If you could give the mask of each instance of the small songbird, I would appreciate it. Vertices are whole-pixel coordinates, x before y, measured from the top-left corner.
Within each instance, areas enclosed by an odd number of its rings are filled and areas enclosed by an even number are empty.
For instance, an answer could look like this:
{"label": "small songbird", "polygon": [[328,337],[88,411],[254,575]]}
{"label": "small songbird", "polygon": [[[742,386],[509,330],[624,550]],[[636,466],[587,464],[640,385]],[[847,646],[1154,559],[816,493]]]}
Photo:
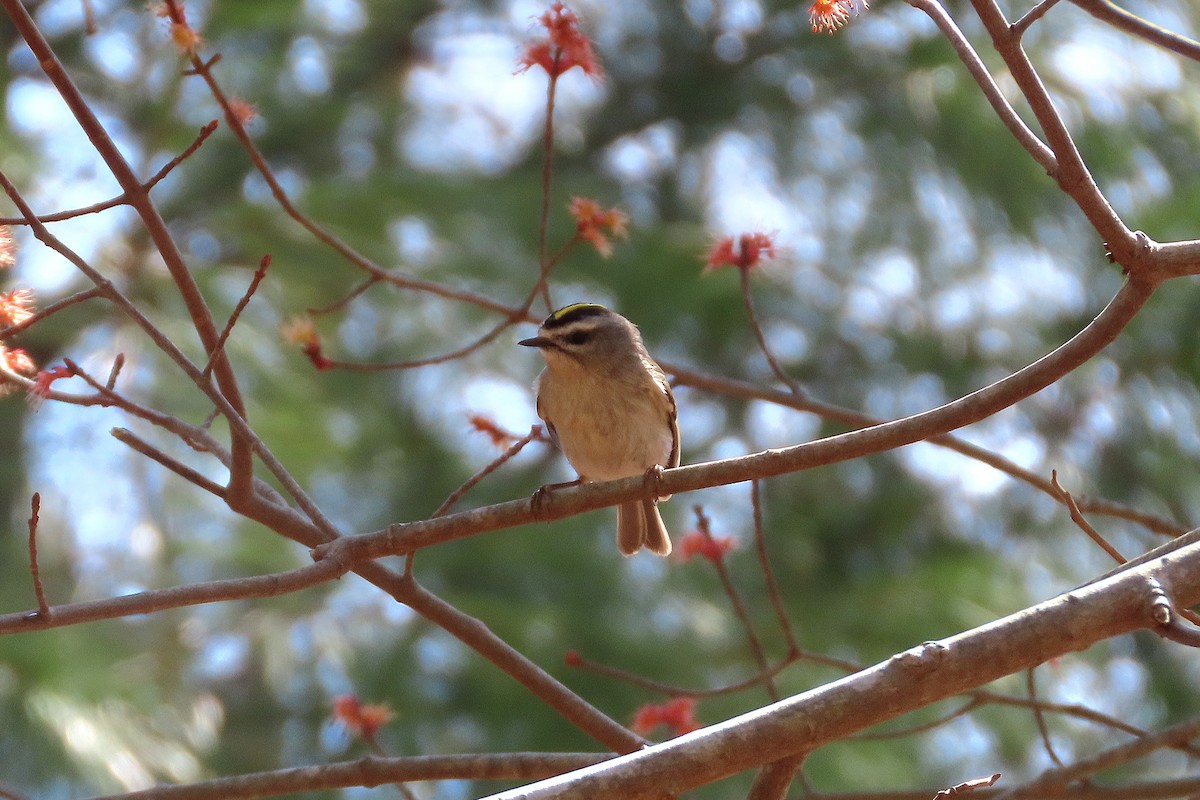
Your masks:
{"label": "small songbird", "polygon": [[[610,480],[644,474],[655,467],[673,468],[680,464],[680,442],[675,401],[665,374],[647,352],[637,327],[624,317],[600,305],[581,303],[559,308],[542,322],[536,337],[520,340],[519,345],[539,348],[547,365],[535,383],[538,416],[546,423],[548,431],[579,476],[577,483]],[[653,498],[623,503],[618,510],[617,546],[625,556],[633,555],[643,546],[662,557],[671,553],[671,541]]]}

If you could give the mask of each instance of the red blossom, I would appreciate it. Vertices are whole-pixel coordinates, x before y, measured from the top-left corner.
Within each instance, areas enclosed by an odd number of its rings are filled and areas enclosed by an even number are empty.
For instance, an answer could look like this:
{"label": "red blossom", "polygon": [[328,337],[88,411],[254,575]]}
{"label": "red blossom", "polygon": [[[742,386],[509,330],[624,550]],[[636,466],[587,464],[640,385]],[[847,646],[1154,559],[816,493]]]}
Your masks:
{"label": "red blossom", "polygon": [[185,55],[194,55],[203,42],[202,36],[185,22],[180,23],[172,23],[170,27],[170,36],[177,48]]}
{"label": "red blossom", "polygon": [[342,695],[333,700],[333,717],[351,733],[370,740],[374,739],[380,728],[395,716],[390,708],[382,704],[363,704],[356,695]]}
{"label": "red blossom", "polygon": [[687,696],[681,696],[660,704],[646,704],[637,709],[631,727],[637,734],[646,735],[662,724],[674,730],[675,735],[682,735],[696,730],[702,727],[695,717],[695,699]]}
{"label": "red blossom", "polygon": [[60,379],[71,377],[73,374],[69,368],[63,365],[59,365],[47,370],[38,371],[34,379],[34,384],[30,391],[30,393],[40,399],[44,399],[48,398],[53,383]]}
{"label": "red blossom", "polygon": [[312,318],[300,316],[291,320],[282,327],[281,332],[284,340],[290,343],[300,345],[304,353],[318,370],[329,370],[335,365],[323,355],[321,341]]}
{"label": "red blossom", "polygon": [[14,266],[16,261],[16,246],[10,228],[7,226],[0,225],[0,269],[10,268]]}
{"label": "red blossom", "polygon": [[[0,343],[0,368],[8,372],[24,376],[33,375],[37,370],[36,364],[26,351],[16,348],[7,348]],[[0,397],[11,391],[12,385],[5,379],[4,375],[0,374]]]}
{"label": "red blossom", "polygon": [[231,98],[228,102],[229,112],[240,126],[244,126],[258,116],[258,112],[255,106],[250,102],[240,98]]}
{"label": "red blossom", "polygon": [[27,289],[18,289],[5,293],[0,293],[0,328],[5,328],[22,323],[32,315],[33,293]]}
{"label": "red blossom", "polygon": [[775,256],[775,244],[772,234],[753,232],[744,233],[737,237],[729,236],[722,237],[714,244],[707,257],[705,271],[711,271],[727,266],[733,266],[745,270],[750,269],[758,265],[761,261]]}
{"label": "red blossom", "polygon": [[623,239],[627,236],[628,216],[616,208],[605,209],[592,199],[577,196],[572,198],[568,206],[569,212],[576,221],[578,235],[593,245],[600,254],[606,258],[612,255],[612,247],[608,236]]}
{"label": "red blossom", "polygon": [[498,447],[508,447],[518,438],[511,433],[501,428],[490,418],[479,414],[472,414],[467,418],[473,429],[488,436],[494,445]]}
{"label": "red blossom", "polygon": [[522,72],[534,66],[540,66],[554,79],[577,65],[586,74],[597,79],[603,77],[603,70],[595,56],[591,41],[579,31],[577,16],[561,2],[555,2],[538,20],[548,33],[548,38],[534,40],[527,44],[519,61],[521,66],[518,72]]}
{"label": "red blossom", "polygon": [[860,5],[856,6],[854,0],[815,0],[809,10],[810,21],[813,32],[818,33],[823,32],[832,34],[848,22],[852,16],[857,16],[860,11],[869,9],[867,0],[860,0]]}
{"label": "red blossom", "polygon": [[8,370],[23,375],[31,375],[37,371],[37,365],[25,350],[17,348],[5,348],[0,345],[0,360]]}
{"label": "red blossom", "polygon": [[679,542],[678,549],[681,560],[689,560],[694,556],[699,555],[714,563],[721,561],[724,557],[735,545],[735,540],[731,537],[714,537],[698,529],[683,536]]}

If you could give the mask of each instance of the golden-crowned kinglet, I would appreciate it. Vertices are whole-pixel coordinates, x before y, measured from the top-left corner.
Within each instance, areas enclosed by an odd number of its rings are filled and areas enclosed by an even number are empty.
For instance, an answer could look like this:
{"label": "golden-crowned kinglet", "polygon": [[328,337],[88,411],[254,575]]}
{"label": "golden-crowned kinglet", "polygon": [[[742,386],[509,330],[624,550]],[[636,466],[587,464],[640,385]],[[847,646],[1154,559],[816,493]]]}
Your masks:
{"label": "golden-crowned kinglet", "polygon": [[[547,365],[535,384],[538,414],[582,482],[604,481],[644,474],[654,466],[675,467],[680,464],[680,444],[675,400],[665,375],[646,350],[638,328],[626,318],[602,306],[582,303],[565,306],[544,319],[536,336],[517,343],[541,349]],[[643,545],[662,557],[671,553],[671,542],[654,500],[648,498],[622,504],[618,511],[617,545],[624,555],[634,555]]]}

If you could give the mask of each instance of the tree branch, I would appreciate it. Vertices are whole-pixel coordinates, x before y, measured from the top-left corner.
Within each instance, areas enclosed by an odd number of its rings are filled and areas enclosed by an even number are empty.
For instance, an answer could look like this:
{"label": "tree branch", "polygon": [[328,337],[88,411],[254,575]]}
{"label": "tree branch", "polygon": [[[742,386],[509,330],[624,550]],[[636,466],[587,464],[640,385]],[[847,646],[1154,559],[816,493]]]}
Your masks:
{"label": "tree branch", "polygon": [[1200,545],[1190,545],[1169,558],[1160,559],[956,636],[920,645],[856,674],[650,748],[562,776],[491,796],[490,800],[536,800],[676,794],[781,758],[812,750],[854,732],[988,682],[1087,647],[1099,641],[1153,625],[1148,602],[1147,581],[1155,576],[1171,588],[1182,605],[1200,603]]}

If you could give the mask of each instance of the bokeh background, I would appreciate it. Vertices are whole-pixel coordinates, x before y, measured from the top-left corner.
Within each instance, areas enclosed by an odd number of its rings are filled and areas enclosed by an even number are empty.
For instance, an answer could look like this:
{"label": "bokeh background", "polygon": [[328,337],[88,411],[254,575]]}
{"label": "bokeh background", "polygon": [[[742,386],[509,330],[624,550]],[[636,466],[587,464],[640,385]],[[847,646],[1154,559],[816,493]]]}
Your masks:
{"label": "bokeh background", "polygon": [[[578,248],[553,275],[555,300],[605,302],[637,322],[658,357],[706,372],[776,386],[746,322],[735,271],[701,273],[713,237],[755,229],[776,234],[780,256],[752,276],[766,336],[785,367],[813,396],[882,417],[898,417],[951,400],[1033,361],[1086,324],[1122,281],[1080,213],[1012,140],[927,17],[899,0],[881,0],[835,36],[810,33],[806,6],[751,0],[574,2],[607,72],[602,82],[571,71],[559,83],[551,248],[573,232],[565,203],[580,194],[626,210],[631,232],[609,260]],[[352,692],[397,712],[380,741],[391,755],[597,747],[465,646],[352,575],[328,586],[268,601],[230,603],[0,638],[0,782],[38,798],[64,798],[359,756],[364,748],[330,719],[332,697]],[[546,76],[516,63],[544,8],[539,2],[213,1],[186,5],[224,89],[257,108],[250,132],[299,208],[378,263],[518,304],[536,275]],[[153,196],[220,318],[232,310],[265,252],[274,264],[228,345],[257,430],[329,515],[349,533],[425,517],[499,451],[467,421],[478,413],[521,435],[536,421],[529,385],[542,365],[515,341],[532,329],[522,325],[465,359],[412,371],[319,373],[278,331],[288,319],[343,297],[363,276],[285,215],[224,125]],[[985,466],[929,444],[767,481],[762,490],[769,551],[802,648],[861,663],[983,623],[1081,583],[1110,565],[1048,497]],[[0,401],[0,611],[34,607],[24,544],[31,492],[42,493],[41,568],[52,603],[290,568],[309,560],[304,549],[250,523],[109,437],[110,427],[130,426],[219,481],[224,470],[113,410],[29,403],[16,393]],[[686,688],[734,684],[756,667],[708,564],[617,556],[608,511],[454,542],[420,554],[417,577],[620,721],[661,696],[563,664],[567,650]],[[961,434],[1078,493],[1123,502],[1189,527],[1199,520],[1200,292],[1190,279],[1165,286],[1116,344],[1058,384]],[[1025,41],[1101,186],[1126,222],[1160,240],[1196,237],[1200,199],[1200,65],[1127,37],[1064,1],[1031,29]],[[97,32],[86,35],[82,0],[27,4],[125,156],[149,176],[221,114],[199,79],[185,76],[163,21],[139,2],[91,1]],[[994,772],[1027,777],[1050,764],[1028,710],[992,706],[916,736],[840,742],[810,756],[805,775],[822,792],[936,786]],[[0,165],[41,213],[90,204],[120,192],[7,20],[0,22]],[[1086,705],[1140,726],[1159,727],[1200,711],[1200,661],[1183,649],[1142,634],[1112,641],[1038,671],[1043,698]],[[329,356],[366,363],[437,355],[479,336],[497,317],[465,304],[377,285],[339,312],[315,318]],[[100,374],[123,352],[123,390],[196,424],[209,412],[141,333],[94,301],[41,324],[15,341],[46,367],[67,356]],[[200,351],[167,274],[135,216],[122,208],[54,225],[54,231],[117,283],[192,354]],[[682,387],[678,392],[686,463],[797,443],[840,429],[809,414]],[[662,508],[678,539],[702,504],[717,534],[740,542],[728,563],[773,658],[785,652],[752,551],[748,485],[678,495]],[[558,455],[536,443],[469,494],[465,505],[511,500],[571,473]],[[19,260],[0,288],[32,287],[43,304],[86,287],[69,265],[18,229]],[[1051,739],[1064,760],[1121,740],[1104,726],[1051,715]],[[1200,11],[1188,0],[1128,0],[1127,9],[1195,37]],[[767,702],[763,689],[701,701],[700,721],[714,722]],[[1162,541],[1134,524],[1097,517],[1098,527],[1129,555]],[[783,692],[803,691],[841,673],[803,662],[779,676]],[[965,2],[949,7],[994,70],[1000,64]],[[469,797],[497,786],[451,782],[417,787],[421,797]],[[1145,775],[1180,775],[1182,755],[1154,759]],[[738,778],[701,792],[706,798],[744,795]],[[996,687],[1022,697],[1021,676]],[[933,720],[952,702],[906,722]],[[1005,3],[1012,19],[1030,4]]]}

